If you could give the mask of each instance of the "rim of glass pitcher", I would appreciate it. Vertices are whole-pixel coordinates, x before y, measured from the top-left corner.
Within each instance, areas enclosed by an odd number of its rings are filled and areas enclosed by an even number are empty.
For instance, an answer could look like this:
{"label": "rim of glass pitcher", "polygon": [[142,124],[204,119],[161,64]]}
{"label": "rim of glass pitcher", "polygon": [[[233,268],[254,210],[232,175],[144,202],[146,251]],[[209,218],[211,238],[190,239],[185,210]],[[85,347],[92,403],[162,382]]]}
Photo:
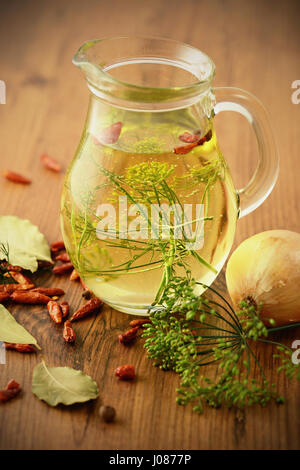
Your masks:
{"label": "rim of glass pitcher", "polygon": [[[162,109],[179,108],[195,103],[209,90],[215,74],[215,65],[209,56],[195,47],[176,40],[155,36],[112,36],[83,42],[71,61],[85,72],[88,85],[93,94],[122,107],[148,109],[150,104],[152,108]],[[109,73],[112,66],[117,67],[119,63],[124,65],[124,60],[134,63],[162,63],[179,67],[193,75],[197,80],[190,84],[178,86],[163,87],[138,85],[118,79]],[[157,46],[164,44],[173,52],[174,58],[163,57],[167,54],[158,57],[148,54],[133,57],[132,54],[114,61],[105,61],[100,55],[95,57],[95,47],[103,45],[109,47],[108,43],[114,41],[120,41],[124,48],[124,42],[140,43],[141,47],[146,44],[150,48],[155,42]],[[91,55],[92,49],[94,53],[93,59]]]}

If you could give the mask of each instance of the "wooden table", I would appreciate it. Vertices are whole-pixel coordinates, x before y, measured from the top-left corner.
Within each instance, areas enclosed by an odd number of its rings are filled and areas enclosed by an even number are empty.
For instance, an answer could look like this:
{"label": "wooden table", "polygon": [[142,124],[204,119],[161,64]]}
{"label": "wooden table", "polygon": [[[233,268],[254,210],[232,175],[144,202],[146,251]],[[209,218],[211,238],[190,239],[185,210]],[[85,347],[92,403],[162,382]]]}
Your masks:
{"label": "wooden table", "polygon": [[[291,82],[300,78],[299,21],[299,3],[295,1],[200,1],[154,0],[145,3],[137,0],[35,1],[10,1],[0,6],[0,79],[7,83],[7,105],[0,105],[0,147],[1,169],[7,168],[29,175],[34,182],[27,187],[0,180],[1,213],[22,216],[37,224],[50,242],[61,238],[58,214],[63,175],[54,174],[41,167],[39,156],[44,151],[60,160],[66,169],[74,153],[84,124],[88,95],[82,75],[71,63],[72,55],[80,44],[88,39],[110,35],[135,34],[163,35],[190,43],[208,53],[215,61],[217,68],[216,85],[238,86],[252,92],[264,102],[270,113],[281,155],[281,171],[276,188],[263,206],[237,224],[236,244],[252,234],[268,229],[281,228],[300,231],[299,176],[299,129],[300,107],[291,102]],[[271,348],[259,349],[260,358],[271,371],[272,378],[287,398],[287,404],[279,407],[273,404],[264,409],[258,407],[248,408],[242,416],[233,411],[207,409],[201,417],[175,404],[178,376],[155,369],[146,357],[141,341],[129,349],[120,347],[116,337],[128,326],[128,316],[105,307],[103,314],[83,321],[77,325],[78,341],[74,347],[63,343],[60,330],[51,324],[41,308],[16,307],[13,312],[18,320],[39,338],[45,360],[52,365],[65,365],[82,369],[96,380],[100,389],[100,399],[83,405],[51,408],[31,394],[31,377],[33,368],[40,360],[40,355],[25,355],[9,352],[6,366],[0,366],[0,381],[3,386],[12,376],[23,385],[24,395],[0,408],[0,447],[5,449],[291,449],[300,447],[300,405],[299,386],[294,383],[290,385],[271,368]],[[247,181],[254,167],[257,154],[253,136],[243,119],[229,114],[216,118],[221,145],[230,163],[238,187]],[[134,363],[139,373],[136,384],[118,382],[112,373],[120,363]],[[54,283],[68,290],[66,296],[74,309],[81,303],[81,288],[64,278]],[[117,408],[118,420],[113,424],[103,424],[96,414],[101,401]],[[300,331],[294,331],[284,338],[288,345],[300,335]],[[45,285],[54,284],[51,275],[46,273],[41,281]]]}

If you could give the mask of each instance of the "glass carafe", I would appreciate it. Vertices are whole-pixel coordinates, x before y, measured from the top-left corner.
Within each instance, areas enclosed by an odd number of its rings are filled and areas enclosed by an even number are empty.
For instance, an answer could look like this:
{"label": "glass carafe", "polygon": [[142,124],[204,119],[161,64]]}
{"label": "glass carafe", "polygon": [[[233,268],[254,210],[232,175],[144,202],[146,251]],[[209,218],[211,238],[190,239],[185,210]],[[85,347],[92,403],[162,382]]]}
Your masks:
{"label": "glass carafe", "polygon": [[[215,72],[213,61],[202,52],[190,46],[171,40],[156,38],[131,38],[124,37],[89,41],[82,45],[72,61],[84,71],[90,94],[90,102],[84,130],[78,148],[67,173],[62,194],[61,221],[63,237],[72,262],[87,287],[108,304],[120,311],[135,314],[146,314],[150,305],[157,300],[172,276],[189,276],[206,285],[210,285],[222,268],[233,242],[237,219],[252,211],[263,202],[274,186],[278,171],[278,155],[266,113],[260,102],[252,95],[240,89],[211,87]],[[234,188],[228,165],[219,147],[213,123],[214,116],[224,110],[235,111],[245,116],[254,129],[258,141],[259,159],[256,172],[246,187],[240,190]],[[199,294],[204,289],[198,286]]]}

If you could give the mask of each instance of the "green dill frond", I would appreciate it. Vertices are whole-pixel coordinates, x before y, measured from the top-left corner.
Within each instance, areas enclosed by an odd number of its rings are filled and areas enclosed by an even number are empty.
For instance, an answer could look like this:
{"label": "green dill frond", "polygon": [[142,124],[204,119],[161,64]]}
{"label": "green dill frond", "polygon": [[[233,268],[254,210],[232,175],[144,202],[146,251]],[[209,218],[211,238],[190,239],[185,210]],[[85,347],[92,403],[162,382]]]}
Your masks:
{"label": "green dill frond", "polygon": [[[242,326],[244,331],[249,339],[256,340],[261,337],[268,337],[268,330],[261,318],[260,315],[262,308],[262,303],[257,306],[252,304],[251,300],[241,301],[240,304],[241,310],[236,313],[240,318],[240,322]],[[269,320],[270,324],[274,324],[273,320]]]}
{"label": "green dill frond", "polygon": [[[181,384],[178,390],[177,402],[182,405],[192,404],[195,412],[202,413],[205,405],[211,407],[218,408],[222,406],[242,408],[256,404],[265,406],[271,401],[278,403],[285,402],[274,385],[267,380],[262,366],[249,343],[257,340],[273,343],[265,338],[271,333],[259,318],[261,306],[257,308],[250,302],[242,302],[240,311],[235,313],[226,300],[214,288],[208,288],[217,296],[217,300],[195,295],[194,290],[197,283],[189,276],[186,277],[172,277],[165,288],[157,305],[150,310],[151,324],[145,326],[143,335],[148,356],[154,360],[155,365],[165,370],[172,370],[180,375]],[[285,355],[280,370],[284,371],[288,378],[300,377],[300,367],[292,364],[290,352],[279,348]],[[200,375],[201,367],[214,365],[219,372],[215,379]],[[254,378],[254,370],[257,365],[261,378]]]}
{"label": "green dill frond", "polygon": [[282,345],[277,347],[278,354],[274,354],[274,358],[278,359],[281,361],[281,365],[277,368],[278,373],[283,372],[286,377],[290,380],[294,379],[295,377],[299,382],[300,380],[300,363],[297,364],[293,362],[293,351],[289,348],[285,346]]}

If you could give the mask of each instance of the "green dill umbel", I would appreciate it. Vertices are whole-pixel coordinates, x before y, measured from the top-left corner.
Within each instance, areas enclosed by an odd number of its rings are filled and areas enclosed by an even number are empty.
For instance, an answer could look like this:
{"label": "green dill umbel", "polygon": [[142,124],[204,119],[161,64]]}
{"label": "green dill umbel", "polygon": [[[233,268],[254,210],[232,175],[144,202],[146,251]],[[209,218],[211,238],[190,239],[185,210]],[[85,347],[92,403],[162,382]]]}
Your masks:
{"label": "green dill umbel", "polygon": [[[65,205],[65,210],[71,222],[75,250],[74,265],[79,272],[85,271],[87,275],[91,274],[103,276],[111,276],[123,274],[135,274],[155,269],[162,268],[164,272],[159,293],[165,287],[173,269],[176,265],[188,270],[188,265],[185,261],[188,255],[192,256],[201,264],[216,274],[216,269],[194,250],[187,250],[185,242],[194,240],[188,239],[184,231],[182,239],[176,238],[175,232],[178,227],[173,224],[169,224],[170,238],[166,240],[162,238],[162,227],[168,223],[164,218],[164,213],[159,212],[159,226],[155,227],[150,221],[148,213],[145,213],[144,207],[149,207],[154,204],[159,206],[166,201],[169,205],[176,204],[183,210],[182,204],[178,194],[174,189],[178,182],[174,180],[173,184],[169,184],[167,180],[172,174],[175,166],[164,163],[153,161],[130,166],[124,175],[119,175],[106,169],[95,162],[101,174],[106,178],[106,182],[94,188],[94,195],[90,192],[82,202],[85,209],[84,214],[76,214]],[[115,204],[119,196],[126,196],[129,202],[140,208],[140,213],[149,229],[157,231],[156,238],[151,238],[147,240],[137,240],[120,236],[120,231],[116,230],[116,240],[110,239],[102,243],[106,249],[115,248],[127,250],[129,260],[120,264],[115,264],[107,269],[96,268],[91,265],[90,260],[83,255],[83,249],[97,241],[96,232],[96,226],[101,219],[92,213],[93,199],[98,190],[111,189],[112,196],[107,201]],[[206,167],[201,178],[205,188],[203,197],[207,198],[206,213],[208,210],[208,201],[209,187],[215,183],[219,170],[215,162]],[[207,214],[202,218],[203,222],[213,220]],[[190,178],[199,186],[199,180],[191,174]]]}
{"label": "green dill umbel", "polygon": [[[223,405],[230,407],[235,406],[241,408],[254,404],[265,405],[273,399],[279,404],[284,401],[273,384],[268,381],[262,365],[254,352],[253,345],[254,341],[278,344],[269,339],[273,330],[266,327],[259,317],[259,313],[250,302],[242,302],[240,311],[236,313],[222,295],[212,288],[205,286],[217,296],[218,301],[193,294],[196,283],[192,278],[176,278],[170,280],[159,301],[150,311],[151,324],[146,325],[143,335],[148,356],[154,360],[155,365],[165,370],[172,370],[180,375],[181,381],[177,399],[178,403],[184,405],[191,403],[195,411],[202,413],[204,404],[217,408]],[[279,350],[283,363],[278,369],[279,373],[282,369],[290,380],[296,376],[300,381],[300,366],[291,362],[291,349],[281,344]],[[217,369],[217,378],[206,377],[201,374],[202,366],[216,365]],[[259,378],[254,378],[254,366],[259,374]]]}

